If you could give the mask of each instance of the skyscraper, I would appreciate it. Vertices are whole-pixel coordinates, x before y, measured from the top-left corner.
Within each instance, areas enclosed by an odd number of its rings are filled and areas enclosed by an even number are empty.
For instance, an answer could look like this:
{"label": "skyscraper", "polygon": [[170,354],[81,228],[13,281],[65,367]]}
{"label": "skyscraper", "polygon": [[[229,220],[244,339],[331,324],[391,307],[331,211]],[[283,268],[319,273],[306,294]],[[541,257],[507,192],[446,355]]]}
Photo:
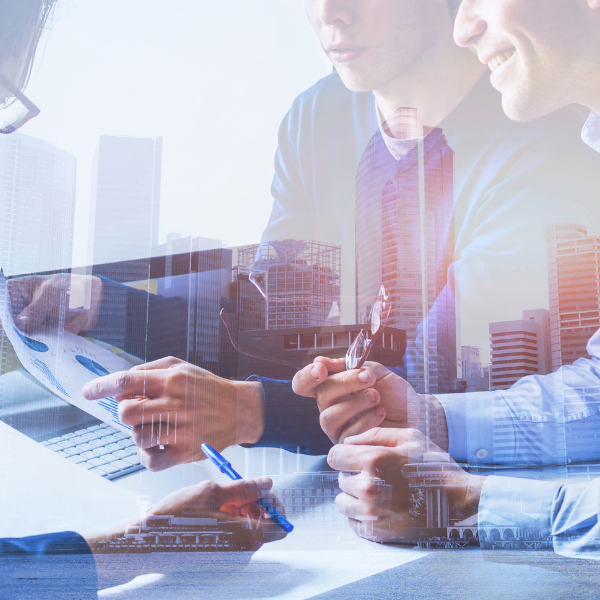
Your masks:
{"label": "skyscraper", "polygon": [[562,365],[570,364],[579,358],[588,356],[586,349],[587,342],[600,326],[600,237],[588,235],[587,228],[577,224],[564,223],[548,226],[546,231],[549,276],[552,367],[554,371]]}
{"label": "skyscraper", "polygon": [[[10,135],[0,135],[0,266],[6,275],[18,275],[71,267],[72,258],[74,220],[76,193],[76,158],[51,144],[35,138],[17,133]],[[28,394],[28,401],[38,402],[40,418],[33,423],[30,415],[24,407],[15,407],[20,397],[14,390],[14,378],[0,376],[0,414],[6,409],[7,423],[22,430],[35,430],[39,434],[51,429],[52,425],[62,424],[66,414],[64,406],[57,406],[44,389],[32,384]],[[3,330],[0,327],[0,375],[16,369],[20,364]]]}
{"label": "skyscraper", "polygon": [[398,111],[395,117],[409,140],[394,140],[395,148],[390,150],[380,132],[373,137],[362,157],[356,177],[356,322],[365,322],[380,286],[384,284],[391,300],[390,326],[406,330],[408,343],[406,364],[408,381],[420,392],[442,392],[452,389],[456,376],[457,356],[455,296],[453,286],[448,284],[448,270],[453,260],[454,240],[453,153],[440,129],[427,130],[424,138],[418,138],[418,118],[416,110],[404,108]]}
{"label": "skyscraper", "polygon": [[286,329],[340,324],[340,308],[341,250],[340,246],[307,240],[284,240],[267,242],[256,245],[238,248],[238,267],[244,271],[259,274],[262,279],[262,287],[269,299],[264,302],[266,329]]}
{"label": "skyscraper", "polygon": [[492,377],[491,390],[507,389],[523,377],[534,374],[546,374],[552,371],[550,348],[550,330],[549,311],[544,309],[524,311],[522,320],[491,323],[489,327],[491,338],[492,366]]}
{"label": "skyscraper", "polygon": [[9,136],[0,136],[0,264],[6,274],[15,275],[71,267],[75,204],[76,168],[76,158],[51,144],[29,136],[16,133]]}
{"label": "skyscraper", "polygon": [[[106,135],[100,137],[94,158],[90,214],[89,247],[91,264],[100,264],[146,257],[150,257],[152,250],[158,243],[162,152],[162,138],[138,138]],[[144,277],[145,273],[140,273],[140,278]]]}

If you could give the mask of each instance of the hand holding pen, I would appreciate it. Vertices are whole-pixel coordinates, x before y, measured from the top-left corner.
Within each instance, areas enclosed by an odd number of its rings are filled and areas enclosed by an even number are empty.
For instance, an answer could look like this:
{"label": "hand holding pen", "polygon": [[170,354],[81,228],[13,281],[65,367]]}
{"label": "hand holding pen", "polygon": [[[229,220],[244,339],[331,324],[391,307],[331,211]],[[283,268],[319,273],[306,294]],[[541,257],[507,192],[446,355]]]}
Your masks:
{"label": "hand holding pen", "polygon": [[[219,468],[221,472],[225,474],[233,480],[242,480],[241,475],[234,470],[231,464],[219,453],[206,443],[202,443],[201,448],[205,455]],[[255,503],[287,533],[293,532],[294,527],[274,506],[264,499],[260,498]]]}

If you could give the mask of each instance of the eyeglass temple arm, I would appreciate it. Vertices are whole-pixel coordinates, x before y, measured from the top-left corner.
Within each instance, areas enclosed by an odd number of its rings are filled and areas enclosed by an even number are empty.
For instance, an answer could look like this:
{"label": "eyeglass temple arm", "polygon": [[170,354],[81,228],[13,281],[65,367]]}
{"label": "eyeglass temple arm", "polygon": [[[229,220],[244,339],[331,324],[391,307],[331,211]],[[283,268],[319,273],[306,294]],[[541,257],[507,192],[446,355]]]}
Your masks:
{"label": "eyeglass temple arm", "polygon": [[276,364],[293,368],[297,371],[300,370],[298,365],[286,361],[274,359],[267,357],[251,353],[241,348],[233,335],[231,325],[229,320],[229,316],[225,309],[221,309],[220,316],[227,330],[231,342],[233,346],[237,351],[246,356],[252,358],[273,363]]}

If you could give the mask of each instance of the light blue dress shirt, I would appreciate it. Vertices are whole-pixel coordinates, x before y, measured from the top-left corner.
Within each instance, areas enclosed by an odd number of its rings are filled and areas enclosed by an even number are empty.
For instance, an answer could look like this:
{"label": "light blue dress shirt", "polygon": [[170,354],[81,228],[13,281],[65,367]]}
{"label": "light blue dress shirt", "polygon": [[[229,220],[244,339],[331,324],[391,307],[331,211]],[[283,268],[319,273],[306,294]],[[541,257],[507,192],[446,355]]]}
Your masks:
{"label": "light blue dress shirt", "polygon": [[[449,436],[449,452],[455,460],[473,465],[536,466],[566,464],[600,459],[600,330],[588,341],[587,350],[591,358],[583,358],[549,375],[525,377],[507,391],[437,395],[445,410]],[[551,541],[555,551],[563,555],[600,559],[600,478],[574,483],[509,477],[489,476],[484,483],[479,506],[479,521],[489,521],[491,515],[525,529],[535,522],[537,529]],[[600,116],[592,113],[582,133],[583,141],[600,153]]]}

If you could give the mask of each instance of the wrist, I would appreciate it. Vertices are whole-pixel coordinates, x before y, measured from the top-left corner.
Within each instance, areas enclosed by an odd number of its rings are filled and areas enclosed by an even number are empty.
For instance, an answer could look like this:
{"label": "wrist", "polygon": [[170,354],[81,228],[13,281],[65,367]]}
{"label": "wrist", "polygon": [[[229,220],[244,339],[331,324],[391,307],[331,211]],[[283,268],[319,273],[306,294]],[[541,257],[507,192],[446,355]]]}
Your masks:
{"label": "wrist", "polygon": [[264,392],[261,383],[257,381],[242,381],[238,382],[232,382],[236,388],[237,410],[236,444],[254,444],[258,443],[262,436],[264,431]]}

